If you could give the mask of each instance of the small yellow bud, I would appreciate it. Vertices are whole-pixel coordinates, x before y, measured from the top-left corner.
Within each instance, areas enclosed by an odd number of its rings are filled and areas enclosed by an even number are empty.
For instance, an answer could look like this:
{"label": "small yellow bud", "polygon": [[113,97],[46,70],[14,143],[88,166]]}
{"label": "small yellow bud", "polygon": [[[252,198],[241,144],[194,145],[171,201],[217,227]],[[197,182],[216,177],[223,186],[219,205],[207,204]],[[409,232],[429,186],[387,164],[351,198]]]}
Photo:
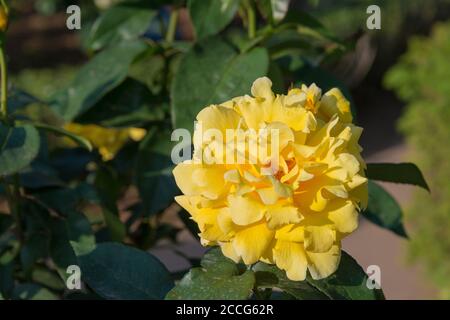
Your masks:
{"label": "small yellow bud", "polygon": [[2,7],[0,7],[0,32],[2,32],[6,31],[8,23],[8,16],[4,8]]}
{"label": "small yellow bud", "polygon": [[141,141],[144,138],[147,133],[148,132],[144,129],[140,128],[130,128],[128,133],[130,138],[134,141],[139,142],[137,141]]}

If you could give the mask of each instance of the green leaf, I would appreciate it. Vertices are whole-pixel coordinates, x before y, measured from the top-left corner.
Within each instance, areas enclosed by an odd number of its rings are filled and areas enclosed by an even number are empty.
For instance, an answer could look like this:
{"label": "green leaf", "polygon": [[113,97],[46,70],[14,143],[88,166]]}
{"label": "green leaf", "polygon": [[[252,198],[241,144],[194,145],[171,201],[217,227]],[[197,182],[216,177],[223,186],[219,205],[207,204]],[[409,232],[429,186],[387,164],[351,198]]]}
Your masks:
{"label": "green leaf", "polygon": [[385,299],[382,290],[374,289],[373,291],[366,286],[368,277],[364,271],[354,259],[344,251],[341,251],[341,260],[337,271],[327,278],[320,280],[314,280],[308,275],[305,281],[292,281],[287,278],[284,271],[280,270],[275,266],[259,262],[253,268],[256,278],[256,286],[259,288],[280,288],[285,292],[299,300],[339,299],[350,300],[374,300]]}
{"label": "green leaf", "polygon": [[218,300],[239,300],[246,299],[250,297],[255,280],[254,273],[250,270],[241,270],[241,265],[237,265],[231,260],[222,255],[220,248],[213,248],[204,255],[201,264],[202,268],[192,268],[183,278],[167,295],[165,299],[174,300],[203,300],[207,299]]}
{"label": "green leaf", "polygon": [[60,187],[64,186],[64,182],[60,178],[57,172],[47,161],[47,159],[39,159],[39,155],[28,167],[21,171],[20,178],[20,185],[25,188],[32,189],[38,189],[52,187]]}
{"label": "green leaf", "polygon": [[369,197],[368,208],[363,212],[363,216],[374,223],[386,229],[390,230],[400,236],[407,237],[407,235],[403,223],[403,215],[400,207],[395,199],[379,185],[369,180],[368,189],[369,187]]}
{"label": "green leaf", "polygon": [[268,77],[271,79],[272,83],[272,88],[273,92],[280,93],[285,92],[284,76],[282,71],[278,64],[274,61],[271,61],[270,64],[268,73]]}
{"label": "green leaf", "polygon": [[2,234],[8,230],[13,224],[13,219],[10,214],[7,214],[0,212],[0,234]]}
{"label": "green leaf", "polygon": [[49,227],[51,231],[51,237],[50,241],[49,252],[58,273],[63,280],[66,281],[69,275],[66,271],[68,266],[79,264],[76,254],[85,254],[94,250],[95,246],[95,238],[92,232],[90,224],[86,217],[82,214],[72,210],[67,212],[67,218],[52,218],[49,223]]}
{"label": "green leaf", "polygon": [[56,94],[49,105],[66,121],[71,121],[77,116],[88,110],[110,91],[124,81],[128,73],[128,68],[134,59],[147,48],[146,44],[141,41],[134,41],[132,42],[124,42],[117,46],[108,48],[97,55],[89,62],[81,68],[77,75],[70,85],[64,90]]}
{"label": "green leaf", "polygon": [[40,142],[39,134],[33,126],[29,125],[10,127],[0,124],[0,176],[7,175],[15,173],[28,166],[38,154]]}
{"label": "green leaf", "polygon": [[176,128],[185,128],[192,131],[195,118],[199,111],[208,105],[221,103],[231,98],[249,93],[253,81],[259,77],[266,75],[268,71],[269,61],[267,50],[260,48],[255,48],[241,55],[230,45],[217,37],[213,37],[200,42],[190,49],[181,60],[171,88],[173,120]]}
{"label": "green leaf", "polygon": [[31,277],[31,273],[33,268],[38,260],[47,258],[48,253],[49,237],[45,234],[34,233],[27,237],[24,243],[20,253],[20,258],[24,273],[27,278]]}
{"label": "green leaf", "polygon": [[368,163],[366,172],[369,179],[390,182],[408,184],[419,186],[429,191],[430,190],[419,168],[415,164],[411,163]]}
{"label": "green leaf", "polygon": [[113,169],[106,166],[100,166],[96,173],[95,182],[96,190],[102,204],[102,211],[111,239],[120,242],[126,237],[126,228],[119,218],[119,212],[117,206],[117,201],[119,200],[121,184],[118,175]]}
{"label": "green leaf", "polygon": [[201,266],[212,274],[218,274],[239,272],[239,267],[243,267],[242,265],[238,265],[230,259],[224,256],[221,251],[220,247],[214,247],[209,250],[203,257],[201,261]]}
{"label": "green leaf", "polygon": [[[87,149],[88,151],[92,151],[93,147],[89,140],[83,137],[77,135],[60,127],[58,127],[42,123],[38,123],[34,122],[33,123],[29,123],[29,125],[33,125],[35,128],[44,130],[45,131],[50,132],[59,136],[64,136],[72,140],[76,143],[81,147]],[[17,121],[17,123],[21,123],[26,124],[26,122],[21,121]]]}
{"label": "green leaf", "polygon": [[51,231],[51,235],[49,249],[49,254],[53,262],[60,277],[64,281],[66,281],[69,275],[66,271],[69,265],[77,265],[78,261],[74,251],[70,243],[67,227],[67,221],[64,219],[52,218],[49,223],[49,227]]}
{"label": "green leaf", "polygon": [[66,288],[65,284],[58,275],[48,269],[48,268],[39,266],[39,267],[34,268],[32,272],[32,280],[37,283],[47,287],[54,290],[63,290]]}
{"label": "green leaf", "polygon": [[304,11],[300,10],[293,10],[288,11],[281,23],[288,25],[292,25],[297,28],[297,31],[305,36],[308,35],[321,38],[326,39],[339,44],[343,44],[340,40],[315,17]]}
{"label": "green leaf", "polygon": [[351,41],[343,42],[326,29],[318,20],[293,6],[288,12],[286,18],[269,33],[270,37],[267,39],[266,44],[273,59],[277,59],[288,55],[294,61],[302,59],[311,63],[315,66],[327,64],[330,65],[351,49],[352,45]]}
{"label": "green leaf", "polygon": [[143,204],[144,217],[157,213],[166,208],[174,201],[174,197],[179,194],[179,190],[176,184],[172,173],[173,165],[170,155],[173,145],[170,139],[170,133],[166,131],[161,131],[152,136],[151,131],[146,138],[141,142],[137,157],[136,170],[136,182]]}
{"label": "green leaf", "polygon": [[105,208],[104,207],[102,211],[110,236],[111,240],[119,242],[123,241],[126,236],[126,230],[125,226],[122,222],[117,214]]}
{"label": "green leaf", "polygon": [[264,35],[257,35],[253,38],[249,38],[247,34],[242,32],[242,30],[238,29],[231,29],[226,32],[223,36],[226,42],[227,42],[234,47],[241,53],[244,53],[258,46],[265,39]]}
{"label": "green leaf", "polygon": [[281,58],[285,56],[291,56],[297,59],[303,58],[304,60],[310,56],[317,56],[317,50],[310,41],[309,41],[296,32],[295,30],[287,29],[276,33],[270,37],[265,41],[265,45],[269,51],[269,52],[273,60]]}
{"label": "green leaf", "polygon": [[0,296],[9,297],[10,294],[13,289],[14,285],[14,263],[15,262],[11,261],[7,263],[0,263]]}
{"label": "green leaf", "polygon": [[57,212],[63,216],[67,216],[76,208],[87,201],[90,202],[95,202],[91,198],[95,196],[90,194],[92,188],[91,186],[87,187],[83,184],[81,184],[75,188],[60,188],[41,192],[36,195],[40,201],[44,203],[47,207]]}
{"label": "green leaf", "polygon": [[19,243],[8,230],[12,226],[13,222],[11,217],[12,216],[0,213],[0,296],[8,298],[14,286],[14,257],[18,254],[19,248]]}
{"label": "green leaf", "polygon": [[84,214],[76,212],[70,212],[67,217],[67,227],[70,243],[76,255],[86,254],[94,250],[95,246],[95,237],[92,231],[90,223]]}
{"label": "green leaf", "polygon": [[152,47],[144,54],[139,57],[130,67],[129,76],[134,79],[139,81],[144,84],[145,84],[152,94],[156,95],[160,93],[164,86],[164,80],[166,76],[166,60],[162,54],[155,54],[156,47]]}
{"label": "green leaf", "polygon": [[188,0],[188,8],[194,27],[197,39],[202,39],[210,35],[213,35],[217,33],[227,26],[233,19],[239,6],[239,0]]}
{"label": "green leaf", "polygon": [[95,22],[91,29],[87,39],[87,47],[92,50],[98,50],[110,45],[125,41],[134,40],[146,32],[157,11],[152,10],[147,6],[144,5],[122,4],[113,7],[104,12]]}
{"label": "green leaf", "polygon": [[50,217],[47,209],[33,201],[32,200],[23,201],[22,211],[27,213],[24,217],[24,241],[20,253],[20,258],[23,270],[27,278],[31,278],[31,273],[34,266],[37,261],[48,257],[48,250],[50,239],[50,231],[48,227],[48,222]]}
{"label": "green leaf", "polygon": [[280,21],[285,18],[289,8],[290,0],[262,0],[257,2],[259,8],[263,16],[268,19],[271,23]]}
{"label": "green leaf", "polygon": [[49,290],[37,284],[31,283],[24,283],[18,285],[14,288],[13,295],[13,299],[20,300],[56,300],[59,298]]}
{"label": "green leaf", "polygon": [[275,266],[259,262],[252,268],[255,273],[256,281],[256,288],[278,288],[299,300],[326,300],[330,299],[327,295],[310,284],[306,281],[293,281],[287,278],[286,273]]}
{"label": "green leaf", "polygon": [[12,230],[8,230],[0,235],[0,265],[5,265],[11,262],[16,258],[20,251],[20,242],[17,236],[13,232]]}
{"label": "green leaf", "polygon": [[58,217],[52,217],[48,222],[48,227],[50,230],[50,236],[49,253],[61,278],[65,280],[67,277],[66,270],[69,265],[77,264],[76,254],[85,254],[91,251],[95,248],[95,237],[93,234],[90,223],[84,214],[76,211],[82,202],[87,200],[91,197],[85,189],[81,186],[74,189],[62,188],[37,194],[38,199],[48,208],[57,213]]}
{"label": "green leaf", "polygon": [[314,280],[309,276],[306,278],[308,283],[326,295],[331,299],[360,300],[384,300],[384,295],[381,289],[368,289],[367,284],[368,276],[357,262],[348,254],[342,249],[340,263],[338,269],[333,275],[321,280]]}
{"label": "green leaf", "polygon": [[124,82],[105,96],[92,108],[76,119],[76,123],[93,123],[107,127],[121,127],[138,126],[151,121],[161,121],[164,117],[164,111],[160,106],[158,100],[153,96],[145,85],[133,79],[127,78]]}
{"label": "green leaf", "polygon": [[8,103],[7,101],[8,108],[8,112],[11,113],[16,112],[16,111],[25,107],[31,104],[41,102],[37,98],[21,90],[17,89],[12,89],[8,94]]}
{"label": "green leaf", "polygon": [[162,299],[172,287],[173,283],[167,270],[162,263],[149,253],[130,247],[115,243],[100,243],[93,251],[86,255],[79,256],[83,280],[98,294],[104,298],[109,299],[137,299],[141,300],[154,299]]}

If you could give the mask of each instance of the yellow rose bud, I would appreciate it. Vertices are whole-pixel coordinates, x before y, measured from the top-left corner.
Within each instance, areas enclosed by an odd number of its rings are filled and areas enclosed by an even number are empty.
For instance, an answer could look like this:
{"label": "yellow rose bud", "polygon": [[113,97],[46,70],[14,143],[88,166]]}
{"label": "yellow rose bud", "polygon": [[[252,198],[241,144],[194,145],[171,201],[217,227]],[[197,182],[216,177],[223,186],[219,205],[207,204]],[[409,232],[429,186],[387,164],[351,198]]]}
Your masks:
{"label": "yellow rose bud", "polygon": [[[134,141],[138,141],[142,140],[146,133],[146,129],[136,128],[125,128],[121,129],[117,128],[107,128],[91,124],[85,125],[74,123],[69,123],[64,126],[65,129],[73,133],[83,137],[89,140],[95,148],[97,148],[104,161],[107,161],[113,159],[117,153],[127,142],[130,138]],[[65,138],[65,144],[68,146],[77,146],[72,140],[66,139]]]}
{"label": "yellow rose bud", "polygon": [[6,31],[8,24],[8,16],[4,8],[2,7],[0,7],[0,32],[2,32]]}
{"label": "yellow rose bud", "polygon": [[139,142],[137,141],[141,141],[144,138],[147,133],[148,132],[144,129],[140,128],[130,128],[128,133],[130,138],[134,141]]}
{"label": "yellow rose bud", "polygon": [[[365,164],[360,155],[361,149],[358,142],[362,129],[351,123],[352,119],[348,102],[338,89],[333,89],[323,95],[320,89],[314,84],[291,89],[287,95],[272,93],[272,82],[265,77],[256,80],[251,89],[252,96],[244,96],[204,108],[197,116],[198,125],[194,134],[194,158],[177,165],[173,172],[176,182],[184,195],[176,197],[176,201],[191,214],[192,218],[199,226],[202,245],[218,245],[225,256],[248,265],[261,261],[285,270],[288,278],[297,281],[304,280],[308,271],[315,280],[327,277],[336,271],[340,260],[341,240],[357,228],[359,210],[367,205],[367,179],[364,174]],[[231,129],[239,129],[249,132],[262,129],[276,130],[277,135],[269,137],[266,133],[243,139],[231,134],[224,134]],[[202,133],[199,128],[214,129],[219,133],[224,133],[223,140],[211,139],[201,139]],[[244,158],[243,162],[229,161],[225,154],[232,151]],[[248,142],[253,140],[260,143],[261,148],[256,151]]]}

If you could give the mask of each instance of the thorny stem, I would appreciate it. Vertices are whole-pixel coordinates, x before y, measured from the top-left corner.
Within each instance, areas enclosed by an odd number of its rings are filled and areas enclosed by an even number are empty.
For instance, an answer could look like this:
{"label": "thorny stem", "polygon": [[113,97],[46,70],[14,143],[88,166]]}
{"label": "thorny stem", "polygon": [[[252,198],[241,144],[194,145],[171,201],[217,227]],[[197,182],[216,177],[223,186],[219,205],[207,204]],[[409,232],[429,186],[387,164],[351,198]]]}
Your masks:
{"label": "thorny stem", "polygon": [[1,118],[2,120],[6,120],[8,114],[7,101],[7,71],[5,55],[3,46],[3,42],[0,48],[0,68],[1,86],[0,111]]}

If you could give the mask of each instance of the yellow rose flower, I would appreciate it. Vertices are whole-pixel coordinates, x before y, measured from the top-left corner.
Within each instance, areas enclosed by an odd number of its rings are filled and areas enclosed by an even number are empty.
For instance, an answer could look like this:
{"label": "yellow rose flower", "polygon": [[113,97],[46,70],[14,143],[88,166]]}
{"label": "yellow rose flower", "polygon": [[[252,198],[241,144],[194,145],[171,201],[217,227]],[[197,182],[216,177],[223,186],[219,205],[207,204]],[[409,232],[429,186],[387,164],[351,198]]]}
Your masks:
{"label": "yellow rose flower", "polygon": [[[64,126],[66,130],[83,137],[89,140],[95,148],[97,148],[104,161],[107,161],[113,159],[117,153],[125,144],[128,140],[139,141],[143,139],[146,133],[146,130],[141,128],[107,128],[91,124],[85,125],[74,123],[69,123]],[[65,138],[65,144],[69,146],[77,146],[72,140],[66,139]]]}
{"label": "yellow rose flower", "polygon": [[[267,77],[256,79],[251,89],[252,96],[238,97],[218,105],[208,106],[198,114],[197,119],[202,130],[213,128],[223,132],[227,129],[257,130],[261,128],[277,129],[279,140],[276,149],[279,164],[275,171],[270,169],[275,155],[271,151],[266,157],[256,156],[256,163],[218,163],[207,164],[196,160],[205,158],[202,154],[215,143],[212,139],[201,141],[198,125],[194,134],[194,159],[178,164],[173,171],[176,182],[184,195],[176,197],[176,201],[191,214],[192,218],[199,226],[202,245],[219,245],[224,255],[234,260],[250,265],[260,261],[276,265],[285,271],[290,280],[304,280],[308,271],[314,279],[324,278],[336,271],[340,258],[341,239],[355,230],[358,225],[358,212],[368,204],[367,180],[364,175],[365,164],[360,155],[361,147],[357,144],[363,128],[353,125],[349,103],[338,89],[333,89],[322,95],[321,90],[314,84],[289,90],[288,95],[274,94],[271,89],[272,83]],[[229,151],[231,143],[236,137],[228,136],[222,142]],[[252,155],[248,148],[242,153],[246,159]],[[214,154],[221,160],[224,155]]]}

